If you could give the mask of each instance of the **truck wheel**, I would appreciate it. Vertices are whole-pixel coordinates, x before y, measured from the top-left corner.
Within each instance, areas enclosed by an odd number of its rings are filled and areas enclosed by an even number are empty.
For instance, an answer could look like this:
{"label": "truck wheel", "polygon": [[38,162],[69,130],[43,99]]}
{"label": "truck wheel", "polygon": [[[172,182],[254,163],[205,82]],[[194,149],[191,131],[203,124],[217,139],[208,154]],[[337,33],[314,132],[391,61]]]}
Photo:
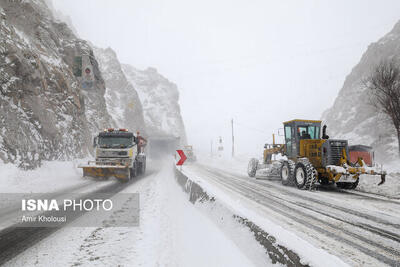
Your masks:
{"label": "truck wheel", "polygon": [[130,179],[131,179],[137,176],[137,164],[133,164],[135,165],[131,168],[130,169]]}
{"label": "truck wheel", "polygon": [[255,177],[258,165],[258,160],[254,158],[253,158],[249,161],[248,166],[248,176],[251,177]]}
{"label": "truck wheel", "polygon": [[316,180],[316,176],[317,174],[315,169],[312,165],[312,164],[307,161],[309,160],[305,160],[301,162],[296,163],[295,171],[294,173],[295,179],[294,179],[296,184],[299,189],[304,189],[309,190],[314,189]]}
{"label": "truck wheel", "polygon": [[292,185],[293,183],[294,161],[284,161],[281,167],[280,174],[281,180],[283,185]]}
{"label": "truck wheel", "polygon": [[130,167],[127,172],[127,174],[126,178],[121,179],[123,178],[118,179],[119,181],[125,183],[130,181],[132,177],[132,172]]}
{"label": "truck wheel", "polygon": [[142,162],[138,162],[137,165],[137,175],[141,175],[142,173],[142,167],[143,163]]}
{"label": "truck wheel", "polygon": [[142,161],[141,168],[142,166],[141,170],[141,174],[145,174],[146,168],[146,161],[144,161],[143,163]]}

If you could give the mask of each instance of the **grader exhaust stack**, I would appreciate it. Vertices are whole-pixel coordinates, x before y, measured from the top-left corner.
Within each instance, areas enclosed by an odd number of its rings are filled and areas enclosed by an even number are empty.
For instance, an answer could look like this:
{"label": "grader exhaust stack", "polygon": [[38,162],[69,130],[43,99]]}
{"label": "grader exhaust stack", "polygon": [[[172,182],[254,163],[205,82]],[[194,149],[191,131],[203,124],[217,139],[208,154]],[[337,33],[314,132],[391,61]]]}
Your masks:
{"label": "grader exhaust stack", "polygon": [[[326,125],[322,130],[322,139],[321,136],[321,121],[313,120],[295,120],[284,122],[284,144],[275,144],[275,135],[273,135],[273,143],[265,145],[263,161],[261,163],[256,159],[251,159],[248,166],[248,175],[253,178],[257,174],[262,174],[268,176],[280,176],[283,184],[288,185],[294,184],[300,189],[311,189],[315,188],[316,183],[323,184],[336,184],[338,188],[351,189],[357,188],[361,174],[374,175],[381,175],[381,181],[379,185],[385,183],[386,172],[366,165],[362,158],[359,158],[356,163],[351,163],[348,159],[349,157],[348,140],[330,139],[326,132]],[[271,156],[280,154],[287,159],[273,160]]]}

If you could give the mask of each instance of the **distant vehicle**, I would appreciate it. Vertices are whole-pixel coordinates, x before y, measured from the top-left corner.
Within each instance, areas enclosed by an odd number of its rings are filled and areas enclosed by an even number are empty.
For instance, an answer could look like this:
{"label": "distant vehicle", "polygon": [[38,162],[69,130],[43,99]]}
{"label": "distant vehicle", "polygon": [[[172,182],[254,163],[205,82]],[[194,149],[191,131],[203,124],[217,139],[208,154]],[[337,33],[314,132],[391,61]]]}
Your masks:
{"label": "distant vehicle", "polygon": [[83,169],[83,176],[86,176],[106,179],[113,176],[122,181],[128,181],[140,174],[144,174],[146,169],[146,160],[145,147],[148,141],[137,133],[137,137],[126,129],[119,129],[109,128],[101,132],[94,138],[93,143],[96,157],[94,161],[90,161],[85,165],[79,165],[78,167]]}
{"label": "distant vehicle", "polygon": [[372,167],[374,164],[374,152],[372,147],[371,146],[359,145],[351,145],[353,146],[349,146],[350,162],[354,163],[353,164],[357,163],[358,158],[360,158],[361,157],[368,166]]}
{"label": "distant vehicle", "polygon": [[[280,176],[283,185],[289,185],[294,184],[300,189],[312,189],[317,182],[321,184],[332,184],[336,183],[337,187],[347,189],[353,189],[357,187],[361,174],[378,175],[382,176],[379,185],[385,182],[386,172],[367,166],[362,156],[369,155],[360,152],[352,155],[357,155],[357,159],[353,162],[350,162],[348,140],[330,139],[326,132],[326,125],[322,130],[322,138],[320,133],[321,127],[321,121],[311,120],[294,120],[284,122],[284,132],[285,144],[276,144],[273,137],[273,144],[266,144],[264,148],[264,157],[262,163],[255,159],[251,159],[248,165],[248,175],[253,178],[260,169],[269,176]],[[273,160],[272,156],[279,154],[286,156],[287,159]]]}
{"label": "distant vehicle", "polygon": [[191,145],[186,145],[183,150],[187,158],[187,160],[193,162],[197,160],[197,159],[194,153],[193,148]]}

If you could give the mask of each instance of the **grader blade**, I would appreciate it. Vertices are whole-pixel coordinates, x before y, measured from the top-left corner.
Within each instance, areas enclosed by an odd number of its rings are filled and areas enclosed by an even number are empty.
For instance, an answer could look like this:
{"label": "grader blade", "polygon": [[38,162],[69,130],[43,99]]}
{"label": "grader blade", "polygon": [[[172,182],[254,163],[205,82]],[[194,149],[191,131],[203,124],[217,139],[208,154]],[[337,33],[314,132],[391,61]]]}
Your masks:
{"label": "grader blade", "polygon": [[380,171],[375,168],[371,167],[368,167],[362,160],[362,162],[361,166],[353,167],[346,164],[343,164],[343,166],[337,166],[333,165],[327,166],[327,171],[328,173],[332,173],[334,177],[338,177],[334,179],[337,182],[341,182],[341,177],[348,177],[352,176],[357,178],[361,175],[363,174],[370,175],[380,175],[381,179],[381,180],[378,184],[378,186],[384,184],[385,182],[386,172],[384,171]]}
{"label": "grader blade", "polygon": [[384,174],[381,175],[381,180],[379,184],[378,182],[378,186],[379,186],[385,183],[385,179],[386,175]]}

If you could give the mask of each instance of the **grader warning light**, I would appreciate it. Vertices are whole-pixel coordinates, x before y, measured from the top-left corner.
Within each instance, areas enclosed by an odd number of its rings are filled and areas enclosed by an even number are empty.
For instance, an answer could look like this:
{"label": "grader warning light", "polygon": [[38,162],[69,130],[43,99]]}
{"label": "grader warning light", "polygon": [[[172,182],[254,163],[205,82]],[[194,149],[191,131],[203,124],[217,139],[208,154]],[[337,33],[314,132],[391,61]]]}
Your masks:
{"label": "grader warning light", "polygon": [[[274,134],[273,137],[273,144],[266,144],[264,151],[263,161],[261,162],[254,158],[250,160],[248,167],[248,174],[251,178],[258,174],[269,176],[280,176],[283,184],[288,185],[294,184],[300,189],[311,189],[315,188],[316,183],[323,184],[336,184],[338,188],[353,189],[357,187],[361,174],[378,175],[382,176],[379,185],[385,182],[386,172],[378,170],[365,164],[363,158],[359,157],[356,162],[351,162],[349,156],[349,148],[347,140],[330,139],[326,132],[326,125],[322,129],[322,139],[321,136],[321,121],[317,120],[302,120],[297,119],[284,122],[284,144],[276,144]],[[271,156],[280,154],[285,158],[274,161]]]}

